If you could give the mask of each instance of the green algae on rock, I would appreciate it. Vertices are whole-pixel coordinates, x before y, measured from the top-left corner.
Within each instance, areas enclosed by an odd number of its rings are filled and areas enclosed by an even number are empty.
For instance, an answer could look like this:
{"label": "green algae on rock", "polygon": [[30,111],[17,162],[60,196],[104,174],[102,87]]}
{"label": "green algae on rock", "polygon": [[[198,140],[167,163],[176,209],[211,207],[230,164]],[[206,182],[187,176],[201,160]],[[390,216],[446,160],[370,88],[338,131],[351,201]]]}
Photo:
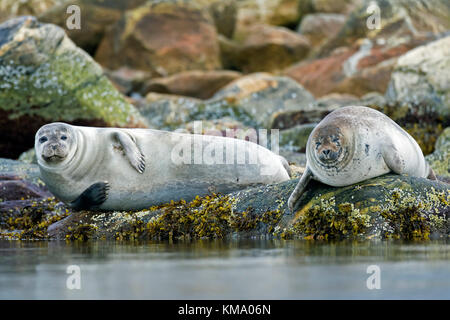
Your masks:
{"label": "green algae on rock", "polygon": [[357,239],[378,238],[425,239],[449,236],[448,215],[450,211],[450,189],[447,184],[425,179],[389,174],[347,187],[335,188],[312,181],[300,202],[299,209],[292,215],[287,208],[287,200],[298,180],[294,179],[283,183],[248,189],[225,195],[212,195],[195,199],[190,202],[182,201],[151,208],[137,212],[84,212],[75,213],[49,227],[49,235],[53,238],[65,239],[67,234],[72,237],[69,228],[76,231],[79,226],[88,228],[92,238],[124,240],[223,238],[244,237],[264,237],[330,239]]}
{"label": "green algae on rock", "polygon": [[0,25],[0,129],[1,133],[0,152],[10,157],[16,157],[34,141],[34,133],[42,124],[54,121],[62,121],[81,124],[139,127],[145,126],[145,122],[135,108],[116,90],[103,73],[101,67],[87,54],[76,46],[66,35],[63,29],[54,25],[40,23],[33,17],[24,16],[10,20]]}
{"label": "green algae on rock", "polygon": [[435,145],[435,150],[433,153],[426,156],[426,159],[435,173],[440,178],[450,183],[450,127],[447,127],[439,137]]}
{"label": "green algae on rock", "polygon": [[301,200],[294,215],[284,217],[283,226],[289,226],[281,232],[287,237],[301,233],[305,233],[307,237],[326,239],[338,239],[351,237],[376,238],[427,239],[431,236],[436,237],[448,237],[449,231],[447,223],[450,210],[450,187],[445,183],[419,178],[389,174],[372,179],[350,186],[339,188],[334,188],[314,182],[310,183],[310,187]]}

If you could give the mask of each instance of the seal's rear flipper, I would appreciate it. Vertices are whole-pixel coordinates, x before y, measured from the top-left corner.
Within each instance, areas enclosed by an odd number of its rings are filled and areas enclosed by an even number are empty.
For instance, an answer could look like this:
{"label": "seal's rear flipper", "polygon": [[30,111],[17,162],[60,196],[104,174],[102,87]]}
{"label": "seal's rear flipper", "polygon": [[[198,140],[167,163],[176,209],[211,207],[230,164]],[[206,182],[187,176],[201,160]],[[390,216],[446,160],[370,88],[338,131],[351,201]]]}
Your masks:
{"label": "seal's rear flipper", "polygon": [[89,187],[74,201],[70,203],[71,207],[77,210],[86,210],[94,208],[99,206],[106,201],[108,195],[108,191],[110,187],[108,182],[100,182],[93,184]]}
{"label": "seal's rear flipper", "polygon": [[288,205],[289,209],[293,214],[295,206],[295,205],[298,200],[304,192],[307,185],[313,176],[312,172],[307,165],[305,170],[298,183],[296,187],[290,196],[288,200]]}
{"label": "seal's rear flipper", "polygon": [[433,170],[429,165],[427,162],[428,174],[427,179],[432,180],[438,180]]}
{"label": "seal's rear flipper", "polygon": [[145,158],[139,149],[136,143],[128,134],[119,131],[114,133],[115,137],[121,145],[130,163],[138,172],[142,174],[145,170]]}
{"label": "seal's rear flipper", "polygon": [[284,157],[279,155],[280,158],[283,166],[286,170],[290,178],[291,176],[292,178],[292,171],[289,165],[289,163]]}

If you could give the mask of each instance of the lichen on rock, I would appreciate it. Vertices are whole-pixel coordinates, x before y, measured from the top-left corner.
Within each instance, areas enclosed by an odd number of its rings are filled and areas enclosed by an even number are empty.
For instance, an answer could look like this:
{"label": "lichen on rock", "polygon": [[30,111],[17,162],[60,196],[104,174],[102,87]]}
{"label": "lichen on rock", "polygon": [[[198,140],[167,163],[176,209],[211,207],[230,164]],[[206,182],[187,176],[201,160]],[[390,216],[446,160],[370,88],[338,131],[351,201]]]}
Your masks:
{"label": "lichen on rock", "polygon": [[[0,25],[0,129],[1,127],[0,151],[10,157],[17,157],[26,143],[29,148],[36,131],[42,124],[54,121],[62,121],[81,124],[140,127],[146,126],[145,121],[131,104],[116,90],[103,73],[101,67],[87,54],[76,46],[66,35],[63,29],[54,25],[40,23],[36,18],[26,16],[10,20]],[[10,130],[16,127],[20,132]]]}

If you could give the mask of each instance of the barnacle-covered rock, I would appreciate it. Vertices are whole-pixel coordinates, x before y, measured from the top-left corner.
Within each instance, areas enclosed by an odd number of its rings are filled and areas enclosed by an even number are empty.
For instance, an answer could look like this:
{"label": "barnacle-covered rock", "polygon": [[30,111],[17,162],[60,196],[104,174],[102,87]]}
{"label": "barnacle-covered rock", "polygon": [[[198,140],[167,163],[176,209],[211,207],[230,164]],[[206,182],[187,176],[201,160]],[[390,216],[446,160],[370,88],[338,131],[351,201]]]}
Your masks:
{"label": "barnacle-covered rock", "polygon": [[35,165],[23,163],[24,162],[0,158],[0,238],[15,239],[37,239],[48,238],[47,229],[49,225],[70,214],[71,212],[64,204],[56,200],[52,195],[45,187],[44,183],[39,176],[39,168]]}
{"label": "barnacle-covered rock", "polygon": [[[448,216],[450,212],[450,189],[447,184],[425,179],[390,174],[347,187],[335,188],[312,181],[299,203],[294,214],[290,213],[287,208],[287,200],[299,179],[294,179],[283,183],[248,189],[225,195],[213,195],[195,199],[190,202],[181,201],[151,208],[137,212],[83,212],[75,213],[49,227],[49,235],[54,238],[85,238],[78,232],[88,230],[91,238],[124,240],[143,239],[190,239],[211,238],[256,237],[307,238],[322,239],[375,238],[425,239],[449,236]],[[73,235],[74,230],[79,234]]]}

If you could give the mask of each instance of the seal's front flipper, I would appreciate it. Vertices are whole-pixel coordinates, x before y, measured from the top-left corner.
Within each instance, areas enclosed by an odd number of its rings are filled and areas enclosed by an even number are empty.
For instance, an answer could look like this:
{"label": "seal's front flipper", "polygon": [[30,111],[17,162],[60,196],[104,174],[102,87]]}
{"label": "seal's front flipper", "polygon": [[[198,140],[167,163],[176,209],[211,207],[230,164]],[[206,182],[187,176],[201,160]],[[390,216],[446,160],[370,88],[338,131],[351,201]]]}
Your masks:
{"label": "seal's front flipper", "polygon": [[121,132],[115,132],[114,136],[121,145],[124,151],[124,152],[130,163],[138,172],[142,174],[145,170],[145,158],[139,149],[136,143],[132,138],[132,137],[125,133]]}
{"label": "seal's front flipper", "polygon": [[288,200],[288,205],[289,209],[293,214],[295,205],[298,200],[304,192],[307,185],[313,176],[312,172],[307,165],[305,171],[299,181],[296,187],[290,196]]}
{"label": "seal's front flipper", "polygon": [[400,175],[404,173],[405,171],[405,161],[396,148],[392,145],[389,145],[384,147],[382,155],[385,162],[389,169],[395,173],[399,174]]}
{"label": "seal's front flipper", "polygon": [[85,210],[94,208],[99,206],[106,201],[108,196],[108,192],[110,187],[108,182],[100,182],[93,184],[89,187],[74,201],[70,203],[71,207],[77,210]]}

